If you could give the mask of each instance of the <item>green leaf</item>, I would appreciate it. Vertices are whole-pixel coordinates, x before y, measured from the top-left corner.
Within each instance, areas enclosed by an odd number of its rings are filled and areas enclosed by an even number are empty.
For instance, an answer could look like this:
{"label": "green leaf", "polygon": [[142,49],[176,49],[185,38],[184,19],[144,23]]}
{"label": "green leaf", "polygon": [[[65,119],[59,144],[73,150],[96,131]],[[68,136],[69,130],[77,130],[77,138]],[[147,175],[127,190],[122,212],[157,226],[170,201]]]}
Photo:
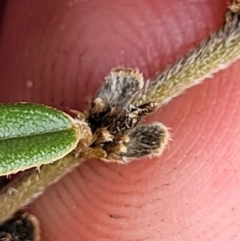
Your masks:
{"label": "green leaf", "polygon": [[80,133],[78,125],[76,125],[76,121],[68,115],[60,111],[50,107],[36,104],[24,103],[19,103],[15,104],[0,104],[0,175],[6,175],[27,169],[33,167],[37,167],[43,164],[51,163],[61,158],[71,152],[77,145],[80,138]]}

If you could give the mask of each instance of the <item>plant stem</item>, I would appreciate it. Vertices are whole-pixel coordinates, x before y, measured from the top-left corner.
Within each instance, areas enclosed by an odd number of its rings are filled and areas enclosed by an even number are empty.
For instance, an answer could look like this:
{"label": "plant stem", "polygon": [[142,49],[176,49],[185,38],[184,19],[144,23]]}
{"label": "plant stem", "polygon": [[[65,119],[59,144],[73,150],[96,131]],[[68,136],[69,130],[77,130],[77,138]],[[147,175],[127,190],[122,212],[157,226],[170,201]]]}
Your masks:
{"label": "plant stem", "polygon": [[[213,74],[227,67],[235,61],[240,58],[240,18],[238,13],[234,14],[229,10],[226,15],[226,21],[217,31],[213,33],[206,39],[201,42],[198,46],[191,50],[188,54],[181,58],[174,64],[158,75],[146,82],[145,87],[140,94],[136,97],[135,102],[138,104],[143,104],[149,102],[157,102],[160,106],[167,103],[173,98],[179,95],[189,88],[202,82],[206,78],[212,77]],[[236,2],[234,2],[229,8],[234,6],[235,13],[237,10],[237,6],[235,6]]]}
{"label": "plant stem", "polygon": [[74,154],[70,154],[65,157],[51,164],[45,165],[42,166],[40,171],[32,170],[28,171],[26,174],[21,176],[15,180],[3,189],[0,195],[0,223],[4,222],[4,221],[10,217],[18,210],[22,207],[26,205],[34,198],[36,198],[43,193],[46,188],[57,181],[77,166],[82,163],[83,163],[84,159],[76,158]]}

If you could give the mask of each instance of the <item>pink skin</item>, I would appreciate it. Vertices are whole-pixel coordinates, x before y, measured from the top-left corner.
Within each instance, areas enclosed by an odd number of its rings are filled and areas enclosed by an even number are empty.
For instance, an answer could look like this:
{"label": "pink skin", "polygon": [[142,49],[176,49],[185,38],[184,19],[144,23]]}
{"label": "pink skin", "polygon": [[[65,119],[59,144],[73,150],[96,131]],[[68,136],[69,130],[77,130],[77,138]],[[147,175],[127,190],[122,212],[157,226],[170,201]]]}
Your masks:
{"label": "pink skin", "polygon": [[[239,206],[240,194],[240,124],[239,60],[233,66],[217,74],[213,78],[190,90],[150,117],[151,121],[159,120],[171,128],[173,139],[168,148],[161,157],[150,160],[137,161],[126,166],[107,164],[94,160],[87,162],[50,189],[28,209],[39,217],[42,228],[42,240],[101,241],[115,240],[126,241],[146,240],[150,241],[203,240],[213,241],[240,240],[240,210]],[[63,110],[67,107],[83,110],[85,98],[95,93],[104,77],[115,66],[138,67],[146,77],[152,76],[157,70],[164,68],[186,52],[221,24],[228,0],[181,1],[137,0],[126,1],[96,0],[63,0],[19,1],[11,0],[2,2],[2,18],[0,46],[0,60],[1,102],[31,101],[55,106]]]}

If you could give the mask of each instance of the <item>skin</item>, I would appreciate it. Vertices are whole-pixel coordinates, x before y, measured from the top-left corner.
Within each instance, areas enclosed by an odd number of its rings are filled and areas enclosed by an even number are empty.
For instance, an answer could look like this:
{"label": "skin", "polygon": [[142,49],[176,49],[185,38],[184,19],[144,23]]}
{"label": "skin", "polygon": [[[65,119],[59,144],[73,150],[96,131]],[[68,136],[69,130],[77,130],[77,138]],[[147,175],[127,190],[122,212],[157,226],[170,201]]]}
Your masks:
{"label": "skin", "polygon": [[[86,240],[90,241],[125,240],[129,241],[142,240],[157,241],[194,240],[239,240],[240,222],[239,200],[240,196],[240,176],[239,151],[240,145],[239,72],[240,62],[238,61],[229,68],[215,75],[211,80],[191,89],[158,111],[148,119],[152,121],[159,120],[171,128],[173,139],[168,148],[161,157],[133,162],[127,166],[120,166],[116,164],[107,164],[94,160],[85,163],[52,187],[27,209],[38,217],[42,228],[42,240]],[[165,1],[116,1],[104,0],[83,1],[45,0],[39,1],[25,0],[24,4],[19,1],[10,0],[1,2],[0,62],[1,102],[27,101],[48,104],[64,110],[68,107],[74,109],[83,109],[86,97],[95,93],[105,75],[115,66],[138,67],[148,77],[152,76],[157,70],[161,70],[184,54],[223,22],[223,17],[227,4],[227,0],[203,0],[199,3],[188,0],[180,1],[171,0]]]}

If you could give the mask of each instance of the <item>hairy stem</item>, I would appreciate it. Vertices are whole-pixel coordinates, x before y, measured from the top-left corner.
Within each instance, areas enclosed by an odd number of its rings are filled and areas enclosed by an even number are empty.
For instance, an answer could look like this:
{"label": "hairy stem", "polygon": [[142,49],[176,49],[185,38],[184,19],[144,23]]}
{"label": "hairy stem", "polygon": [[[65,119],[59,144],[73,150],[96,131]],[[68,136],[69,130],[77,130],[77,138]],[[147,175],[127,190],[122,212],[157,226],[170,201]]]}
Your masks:
{"label": "hairy stem", "polygon": [[229,10],[226,15],[226,21],[217,31],[211,34],[208,38],[204,40],[196,47],[163,72],[146,82],[145,86],[140,94],[136,97],[135,101],[137,104],[141,104],[150,102],[157,102],[160,106],[167,103],[173,98],[179,95],[189,88],[202,82],[206,78],[210,77],[215,73],[227,67],[235,61],[240,58],[240,20],[239,11],[237,11],[236,0],[229,8],[229,9],[233,8],[237,13],[234,14]]}
{"label": "hairy stem", "polygon": [[32,199],[37,197],[42,194],[45,189],[50,185],[56,182],[75,167],[83,162],[85,160],[76,158],[74,154],[70,154],[65,157],[51,164],[45,165],[42,166],[40,171],[32,170],[28,171],[26,174],[21,176],[15,180],[3,189],[0,195],[0,223],[4,222],[4,221],[10,217],[17,211],[22,207],[29,203]]}

